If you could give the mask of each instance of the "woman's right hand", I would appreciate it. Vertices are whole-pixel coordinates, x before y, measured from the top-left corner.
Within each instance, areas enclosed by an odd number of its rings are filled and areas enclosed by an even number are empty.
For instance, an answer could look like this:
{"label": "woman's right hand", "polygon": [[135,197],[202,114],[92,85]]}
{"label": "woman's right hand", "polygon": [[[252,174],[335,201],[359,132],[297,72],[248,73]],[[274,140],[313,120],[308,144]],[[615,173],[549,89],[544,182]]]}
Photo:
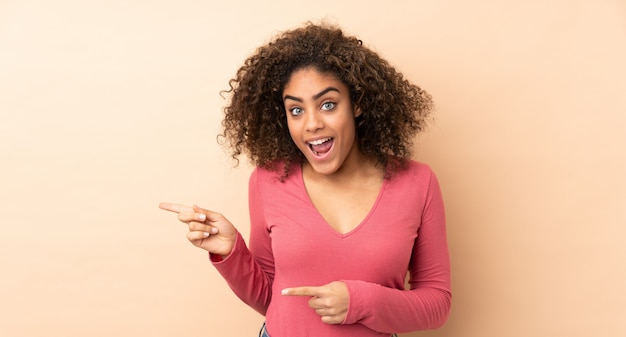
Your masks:
{"label": "woman's right hand", "polygon": [[179,221],[188,225],[189,231],[187,235],[188,240],[193,244],[213,254],[220,255],[224,258],[230,254],[237,239],[238,233],[235,227],[222,214],[210,211],[199,207],[195,205],[191,207],[177,204],[167,203],[160,203],[159,208],[172,212],[177,213]]}

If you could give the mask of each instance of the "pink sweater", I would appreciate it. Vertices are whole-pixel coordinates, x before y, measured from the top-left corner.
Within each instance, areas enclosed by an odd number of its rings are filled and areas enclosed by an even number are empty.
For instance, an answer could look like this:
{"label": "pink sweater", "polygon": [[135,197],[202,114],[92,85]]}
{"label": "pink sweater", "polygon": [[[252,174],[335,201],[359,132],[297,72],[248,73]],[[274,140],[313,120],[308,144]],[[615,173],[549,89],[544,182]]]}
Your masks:
{"label": "pink sweater", "polygon": [[[215,266],[239,298],[266,317],[267,329],[271,337],[342,336],[372,337],[439,327],[446,321],[451,304],[450,271],[445,226],[444,208],[437,179],[427,165],[411,160],[409,168],[384,181],[376,201],[366,218],[353,231],[342,235],[332,229],[315,209],[306,192],[300,168],[294,169],[284,182],[278,181],[276,173],[259,168],[252,173],[249,183],[249,197],[251,229],[249,250],[240,234],[232,253],[221,262],[212,257]],[[320,317],[306,304],[310,298],[283,296],[281,290],[288,287],[319,286],[338,280],[344,281],[348,287],[350,299],[349,310],[345,320],[340,326],[321,323]],[[407,269],[410,273],[410,290],[405,290],[404,283]]]}

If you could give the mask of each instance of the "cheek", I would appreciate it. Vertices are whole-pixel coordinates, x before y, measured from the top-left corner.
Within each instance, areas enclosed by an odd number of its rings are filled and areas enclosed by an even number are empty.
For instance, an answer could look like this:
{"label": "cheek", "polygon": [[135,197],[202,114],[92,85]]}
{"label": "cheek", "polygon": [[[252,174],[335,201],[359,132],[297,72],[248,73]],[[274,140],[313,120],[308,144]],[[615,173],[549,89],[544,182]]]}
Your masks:
{"label": "cheek", "polygon": [[356,124],[354,119],[352,119],[348,118],[342,122],[341,127],[345,135],[350,136],[347,138],[352,138],[351,136],[356,134]]}
{"label": "cheek", "polygon": [[287,125],[289,133],[293,139],[294,135],[296,129],[294,123],[288,117],[287,119]]}
{"label": "cheek", "polygon": [[294,142],[297,147],[299,143],[296,140],[300,138],[299,129],[296,122],[291,121],[288,117],[287,122],[288,129],[292,142]]}

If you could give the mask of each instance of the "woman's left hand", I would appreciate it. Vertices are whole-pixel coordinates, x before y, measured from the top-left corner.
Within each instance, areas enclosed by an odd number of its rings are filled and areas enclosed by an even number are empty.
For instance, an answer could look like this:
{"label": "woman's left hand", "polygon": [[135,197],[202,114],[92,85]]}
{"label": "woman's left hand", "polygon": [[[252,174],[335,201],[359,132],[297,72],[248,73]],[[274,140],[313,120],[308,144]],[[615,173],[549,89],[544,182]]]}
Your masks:
{"label": "woman's left hand", "polygon": [[316,287],[311,286],[288,288],[282,290],[282,295],[289,296],[304,296],[311,297],[308,303],[311,308],[321,317],[322,322],[329,324],[341,324],[345,319],[348,311],[349,303],[349,292],[345,283],[340,281],[335,281],[325,285]]}

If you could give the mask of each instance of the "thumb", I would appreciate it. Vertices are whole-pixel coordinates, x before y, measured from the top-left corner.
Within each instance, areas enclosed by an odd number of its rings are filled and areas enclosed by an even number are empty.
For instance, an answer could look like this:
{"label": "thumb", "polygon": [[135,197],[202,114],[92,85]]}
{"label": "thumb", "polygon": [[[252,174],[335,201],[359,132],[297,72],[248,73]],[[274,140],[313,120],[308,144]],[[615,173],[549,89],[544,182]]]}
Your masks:
{"label": "thumb", "polygon": [[223,217],[222,214],[205,209],[198,206],[197,205],[193,205],[192,207],[194,212],[198,213],[205,214],[207,218],[207,220],[212,221],[217,221],[222,220]]}
{"label": "thumb", "polygon": [[192,207],[194,211],[194,212],[205,213],[209,211],[207,210],[202,208],[197,205],[194,204]]}

